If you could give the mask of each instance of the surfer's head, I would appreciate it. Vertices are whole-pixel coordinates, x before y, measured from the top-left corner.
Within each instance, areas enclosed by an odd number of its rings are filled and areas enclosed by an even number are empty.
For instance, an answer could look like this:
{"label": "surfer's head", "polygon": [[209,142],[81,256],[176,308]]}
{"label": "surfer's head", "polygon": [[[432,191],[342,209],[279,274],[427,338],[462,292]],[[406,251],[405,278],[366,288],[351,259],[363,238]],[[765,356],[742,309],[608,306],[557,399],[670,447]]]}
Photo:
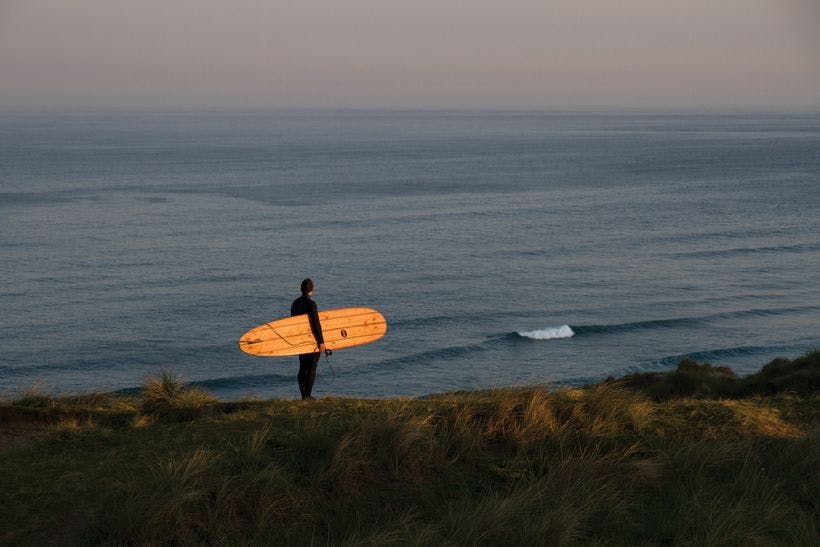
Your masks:
{"label": "surfer's head", "polygon": [[301,283],[301,292],[306,295],[312,293],[314,289],[314,285],[312,279],[306,277]]}

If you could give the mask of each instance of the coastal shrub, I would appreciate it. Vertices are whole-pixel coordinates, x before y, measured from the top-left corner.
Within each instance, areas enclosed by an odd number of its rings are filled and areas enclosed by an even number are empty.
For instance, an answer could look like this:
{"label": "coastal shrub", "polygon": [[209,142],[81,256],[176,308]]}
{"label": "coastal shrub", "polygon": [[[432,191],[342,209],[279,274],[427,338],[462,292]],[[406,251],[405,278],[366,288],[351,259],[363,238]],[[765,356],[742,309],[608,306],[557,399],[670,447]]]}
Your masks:
{"label": "coastal shrub", "polygon": [[760,372],[743,379],[741,383],[743,395],[754,394],[769,395],[787,391],[803,396],[807,396],[820,390],[820,351],[815,350],[793,360],[782,358],[775,359],[763,367]]}
{"label": "coastal shrub", "polygon": [[738,390],[738,383],[737,378],[733,371],[727,367],[717,366],[707,363],[700,364],[690,359],[686,358],[680,361],[675,371],[664,373],[640,373],[627,376],[621,380],[623,386],[639,389],[655,400],[667,400],[671,398],[684,397],[715,398],[733,396]]}
{"label": "coastal shrub", "polygon": [[793,360],[778,358],[765,365],[759,372],[739,379],[730,368],[706,363],[700,364],[688,358],[682,359],[678,364],[676,370],[669,372],[630,374],[619,381],[623,386],[644,392],[657,402],[682,397],[713,398],[729,398],[746,397],[752,395],[771,395],[783,392],[790,392],[803,396],[808,396],[820,390],[820,351],[815,350]]}

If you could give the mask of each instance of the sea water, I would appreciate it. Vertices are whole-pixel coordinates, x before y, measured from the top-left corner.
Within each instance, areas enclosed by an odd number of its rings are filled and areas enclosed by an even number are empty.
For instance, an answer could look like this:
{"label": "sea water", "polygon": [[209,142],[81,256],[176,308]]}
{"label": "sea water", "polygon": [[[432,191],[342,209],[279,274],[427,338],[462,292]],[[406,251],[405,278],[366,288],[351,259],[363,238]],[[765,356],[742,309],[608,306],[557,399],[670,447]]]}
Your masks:
{"label": "sea water", "polygon": [[820,346],[820,114],[703,114],[323,111],[256,112],[193,112],[0,114],[0,394],[13,395],[38,382],[54,393],[131,389],[164,368],[223,397],[296,397],[297,358],[258,358],[239,352],[238,336],[259,323],[286,316],[304,277],[314,278],[319,309],[358,306],[375,307],[387,317],[389,333],[377,343],[336,352],[320,363],[315,396],[417,396],[454,390],[533,384],[577,384],[632,372],[670,370],[684,356],[732,367],[739,374],[751,373],[776,356],[794,357]]}

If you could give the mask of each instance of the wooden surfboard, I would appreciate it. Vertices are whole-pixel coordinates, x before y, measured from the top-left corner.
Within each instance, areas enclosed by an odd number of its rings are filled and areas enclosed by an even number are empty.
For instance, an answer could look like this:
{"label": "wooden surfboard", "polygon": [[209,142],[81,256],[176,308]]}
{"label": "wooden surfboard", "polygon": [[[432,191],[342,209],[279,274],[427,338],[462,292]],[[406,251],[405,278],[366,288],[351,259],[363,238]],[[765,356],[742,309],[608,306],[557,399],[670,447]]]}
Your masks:
{"label": "wooden surfboard", "polygon": [[[245,333],[239,340],[239,348],[246,353],[259,356],[285,356],[318,352],[318,346],[312,333],[307,315],[303,314],[262,324]],[[318,311],[326,348],[330,350],[336,350],[370,343],[382,337],[386,333],[387,325],[385,318],[377,311],[369,308],[345,308],[332,310]]]}

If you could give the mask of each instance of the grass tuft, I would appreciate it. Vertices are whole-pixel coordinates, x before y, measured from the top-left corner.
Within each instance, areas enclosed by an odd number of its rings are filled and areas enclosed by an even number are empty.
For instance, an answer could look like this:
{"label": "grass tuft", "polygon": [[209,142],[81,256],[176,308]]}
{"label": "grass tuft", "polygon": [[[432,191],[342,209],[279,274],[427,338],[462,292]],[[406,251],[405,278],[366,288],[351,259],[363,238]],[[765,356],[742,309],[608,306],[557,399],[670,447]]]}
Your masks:
{"label": "grass tuft", "polygon": [[137,429],[149,427],[155,421],[155,417],[149,414],[143,414],[139,413],[134,415],[132,421],[133,427]]}
{"label": "grass tuft", "polygon": [[157,414],[166,414],[175,410],[200,410],[217,402],[216,398],[206,391],[188,386],[180,377],[166,370],[162,370],[157,374],[149,377],[143,385],[141,405],[141,410],[146,413]]}
{"label": "grass tuft", "polygon": [[30,408],[47,408],[53,406],[53,397],[45,392],[44,385],[41,381],[37,381],[23,392],[20,396],[11,401],[12,406]]}

